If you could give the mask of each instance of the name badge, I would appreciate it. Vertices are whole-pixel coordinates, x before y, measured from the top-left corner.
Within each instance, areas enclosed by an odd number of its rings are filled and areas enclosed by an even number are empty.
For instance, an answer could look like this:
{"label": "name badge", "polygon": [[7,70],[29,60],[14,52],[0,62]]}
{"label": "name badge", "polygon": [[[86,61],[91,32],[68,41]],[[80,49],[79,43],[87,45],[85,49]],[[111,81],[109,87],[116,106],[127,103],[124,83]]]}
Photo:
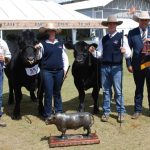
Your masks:
{"label": "name badge", "polygon": [[40,72],[40,68],[38,66],[38,64],[30,68],[25,68],[26,72],[28,76],[33,76],[39,73]]}

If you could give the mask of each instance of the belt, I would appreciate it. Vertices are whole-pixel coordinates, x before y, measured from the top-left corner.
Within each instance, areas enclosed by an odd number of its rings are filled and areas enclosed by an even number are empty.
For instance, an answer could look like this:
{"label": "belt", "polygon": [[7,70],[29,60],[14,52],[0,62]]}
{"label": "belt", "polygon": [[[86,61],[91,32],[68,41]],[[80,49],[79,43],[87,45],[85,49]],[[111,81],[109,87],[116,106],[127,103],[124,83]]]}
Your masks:
{"label": "belt", "polygon": [[47,70],[51,71],[59,71],[64,69],[62,68],[52,68]]}

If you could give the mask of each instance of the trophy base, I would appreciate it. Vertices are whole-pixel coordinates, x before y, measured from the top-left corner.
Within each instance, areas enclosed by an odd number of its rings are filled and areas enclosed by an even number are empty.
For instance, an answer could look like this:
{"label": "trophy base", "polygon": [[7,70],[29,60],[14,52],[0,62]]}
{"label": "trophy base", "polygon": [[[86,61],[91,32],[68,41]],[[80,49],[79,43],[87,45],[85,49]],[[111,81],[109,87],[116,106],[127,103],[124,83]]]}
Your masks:
{"label": "trophy base", "polygon": [[65,135],[66,136],[62,138],[61,136],[50,136],[49,141],[49,147],[62,147],[71,146],[84,145],[91,144],[89,145],[94,144],[98,144],[100,143],[100,139],[99,141],[97,134],[96,136],[96,133],[91,133],[89,136],[81,134],[77,134]]}

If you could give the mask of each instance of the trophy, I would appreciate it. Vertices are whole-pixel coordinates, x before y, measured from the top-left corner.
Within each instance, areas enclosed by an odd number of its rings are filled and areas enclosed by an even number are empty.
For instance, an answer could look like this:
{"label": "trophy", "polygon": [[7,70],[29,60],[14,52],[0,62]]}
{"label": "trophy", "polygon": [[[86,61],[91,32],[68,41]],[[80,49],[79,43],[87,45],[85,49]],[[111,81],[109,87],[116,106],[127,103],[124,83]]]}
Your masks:
{"label": "trophy", "polygon": [[[91,126],[92,126],[94,122],[94,118],[93,115],[87,112],[79,112],[75,113],[58,113],[53,115],[45,121],[46,125],[53,124],[55,124],[59,132],[63,133],[59,136],[50,136],[49,141],[49,146],[52,147],[69,146],[77,145],[94,144],[99,144],[100,142],[96,133],[91,133]],[[67,129],[71,129],[75,130],[80,128],[83,127],[84,130],[88,130],[86,134],[70,134],[72,135],[66,134]]]}

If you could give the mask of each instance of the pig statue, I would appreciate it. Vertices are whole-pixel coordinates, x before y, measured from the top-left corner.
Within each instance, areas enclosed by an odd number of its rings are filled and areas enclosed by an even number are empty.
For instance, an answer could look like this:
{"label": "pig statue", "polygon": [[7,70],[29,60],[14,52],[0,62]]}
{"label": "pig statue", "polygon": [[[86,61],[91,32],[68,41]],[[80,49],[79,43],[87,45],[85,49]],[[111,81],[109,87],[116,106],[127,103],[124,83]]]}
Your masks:
{"label": "pig statue", "polygon": [[92,126],[94,122],[94,118],[93,115],[87,112],[79,112],[75,113],[58,113],[53,115],[45,121],[46,125],[53,124],[55,124],[57,128],[61,133],[62,131],[62,133],[61,137],[64,138],[65,134],[67,129],[75,129],[75,130],[81,127],[83,127],[84,131],[86,128],[87,132],[87,136],[89,136],[91,132],[91,131],[90,127]]}

